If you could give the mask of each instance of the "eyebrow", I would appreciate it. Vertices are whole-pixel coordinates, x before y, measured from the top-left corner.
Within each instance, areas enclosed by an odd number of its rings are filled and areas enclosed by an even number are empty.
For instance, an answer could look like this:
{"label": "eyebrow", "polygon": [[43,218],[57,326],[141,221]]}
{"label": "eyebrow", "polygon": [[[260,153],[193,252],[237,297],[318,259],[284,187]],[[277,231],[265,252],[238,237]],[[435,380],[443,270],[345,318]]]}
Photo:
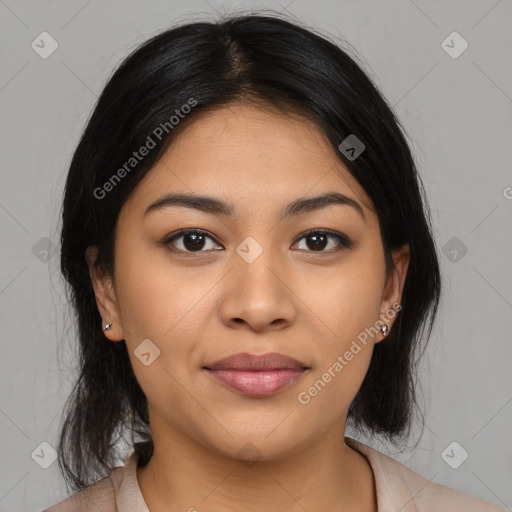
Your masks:
{"label": "eyebrow", "polygon": [[[153,202],[145,210],[143,216],[164,208],[174,206],[180,206],[198,210],[210,214],[226,216],[233,216],[235,209],[234,205],[223,201],[217,198],[209,196],[191,194],[175,193],[168,193]],[[281,212],[281,219],[284,219],[318,210],[334,204],[349,206],[356,210],[366,223],[366,217],[360,204],[353,199],[338,192],[331,192],[318,196],[301,198],[288,204]]]}

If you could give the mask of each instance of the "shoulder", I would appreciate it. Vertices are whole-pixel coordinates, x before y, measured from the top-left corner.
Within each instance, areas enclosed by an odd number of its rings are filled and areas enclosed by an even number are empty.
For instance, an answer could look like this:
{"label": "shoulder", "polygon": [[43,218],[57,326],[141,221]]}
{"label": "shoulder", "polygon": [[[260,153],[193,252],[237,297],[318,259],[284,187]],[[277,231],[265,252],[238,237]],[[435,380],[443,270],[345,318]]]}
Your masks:
{"label": "shoulder", "polygon": [[108,477],[104,478],[56,504],[42,511],[43,512],[149,512],[146,504],[138,486],[137,477],[138,454],[134,449],[124,465],[113,468]]}
{"label": "shoulder", "polygon": [[42,512],[88,512],[92,510],[97,510],[103,512],[117,512],[115,492],[112,478],[116,476],[124,468],[120,467],[115,467],[110,475],[87,487],[72,495],[52,506],[43,510]]}
{"label": "shoulder", "polygon": [[379,512],[389,512],[397,510],[404,512],[451,512],[505,512],[504,508],[440,484],[433,483],[412,470],[398,461],[382,453],[371,447],[349,438],[345,437],[346,443],[367,457],[374,474]]}

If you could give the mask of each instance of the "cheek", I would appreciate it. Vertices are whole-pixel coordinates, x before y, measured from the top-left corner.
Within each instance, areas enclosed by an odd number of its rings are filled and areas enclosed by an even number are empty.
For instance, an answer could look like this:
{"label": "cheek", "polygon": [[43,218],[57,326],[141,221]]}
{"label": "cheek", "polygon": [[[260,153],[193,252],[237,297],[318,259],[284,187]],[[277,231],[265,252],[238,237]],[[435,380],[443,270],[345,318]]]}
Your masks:
{"label": "cheek", "polygon": [[164,250],[133,247],[128,256],[120,256],[116,262],[117,297],[125,339],[129,346],[134,347],[147,338],[153,341],[162,351],[162,355],[176,356],[181,352],[190,352],[194,348],[196,340],[200,339],[199,333],[204,331],[204,321],[211,316],[209,312],[211,307],[208,291],[219,278],[211,273],[200,273],[197,268],[185,269],[171,264]]}
{"label": "cheek", "polygon": [[[321,425],[328,426],[345,414],[361,386],[369,367],[373,351],[373,337],[377,333],[369,329],[378,317],[378,294],[365,293],[360,287],[353,287],[353,294],[349,297],[345,294],[336,297],[334,292],[332,302],[336,307],[330,306],[328,312],[332,317],[325,320],[326,324],[335,326],[328,341],[323,340],[317,344],[317,354],[319,354],[315,370],[299,390],[302,394],[298,396],[298,400],[308,413],[310,418],[322,418]],[[374,301],[376,306],[371,308],[370,301]],[[320,426],[311,425],[312,429]]]}
{"label": "cheek", "polygon": [[345,265],[338,268],[328,278],[323,280],[323,287],[317,289],[313,302],[315,310],[324,322],[343,344],[373,326],[379,318],[383,287],[383,274],[384,270],[381,263],[374,256],[357,255]]}
{"label": "cheek", "polygon": [[329,329],[326,340],[319,343],[319,367],[301,390],[307,394],[303,399],[315,408],[322,409],[327,422],[349,406],[362,384],[370,363],[373,350],[373,338],[378,332],[375,324],[379,318],[382,292],[384,267],[381,261],[370,252],[365,252],[356,255],[342,267],[338,267],[328,279],[323,280],[323,287],[317,289],[313,298],[314,310]]}
{"label": "cheek", "polygon": [[[134,247],[130,252],[129,257],[120,257],[116,262],[117,297],[124,337],[135,376],[149,401],[164,408],[164,404],[173,403],[175,407],[186,407],[187,395],[180,384],[187,381],[197,361],[198,341],[204,328],[197,320],[208,317],[207,311],[208,303],[204,293],[213,285],[200,280],[197,275],[186,275],[182,269],[174,268],[156,251],[150,251]],[[151,358],[158,354],[147,367],[139,358],[137,349],[142,341],[150,339],[153,345],[148,344]]]}

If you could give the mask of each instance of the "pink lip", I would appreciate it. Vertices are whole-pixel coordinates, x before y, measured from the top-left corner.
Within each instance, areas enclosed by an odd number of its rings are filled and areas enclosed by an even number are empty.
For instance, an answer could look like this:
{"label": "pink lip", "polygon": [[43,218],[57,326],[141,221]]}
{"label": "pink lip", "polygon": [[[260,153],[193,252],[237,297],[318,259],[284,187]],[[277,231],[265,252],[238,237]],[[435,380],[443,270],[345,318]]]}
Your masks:
{"label": "pink lip", "polygon": [[308,368],[295,359],[279,354],[274,353],[255,356],[245,353],[226,358],[204,367],[214,378],[230,388],[248,396],[266,396],[274,393],[290,385],[298,379]]}

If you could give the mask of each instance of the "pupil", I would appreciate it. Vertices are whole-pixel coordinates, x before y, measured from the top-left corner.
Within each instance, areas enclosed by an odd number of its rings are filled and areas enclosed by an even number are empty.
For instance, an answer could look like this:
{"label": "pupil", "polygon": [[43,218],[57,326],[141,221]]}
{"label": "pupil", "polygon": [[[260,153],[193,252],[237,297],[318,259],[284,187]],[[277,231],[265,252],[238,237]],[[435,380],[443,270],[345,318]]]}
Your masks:
{"label": "pupil", "polygon": [[[315,250],[322,250],[326,245],[326,241],[327,237],[324,235],[311,235],[307,238],[310,240],[315,239],[317,240],[317,242],[314,242],[312,246],[309,245],[309,242],[308,244],[308,248]],[[324,240],[318,244],[318,239],[322,238]]]}
{"label": "pupil", "polygon": [[202,247],[202,243],[204,246],[204,236],[201,234],[197,234],[191,233],[193,234],[188,234],[184,236],[184,246],[185,246],[187,250],[201,249]]}

